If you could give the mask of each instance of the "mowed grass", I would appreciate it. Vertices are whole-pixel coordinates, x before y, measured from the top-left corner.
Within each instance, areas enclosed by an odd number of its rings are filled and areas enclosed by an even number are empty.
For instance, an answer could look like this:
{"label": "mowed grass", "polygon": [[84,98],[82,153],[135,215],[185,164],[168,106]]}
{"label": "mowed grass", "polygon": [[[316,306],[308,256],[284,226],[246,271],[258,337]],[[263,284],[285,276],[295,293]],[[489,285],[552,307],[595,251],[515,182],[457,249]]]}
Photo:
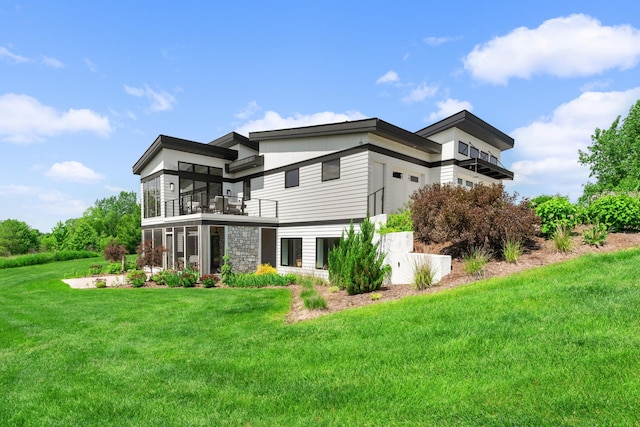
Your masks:
{"label": "mowed grass", "polygon": [[300,425],[638,425],[640,415],[640,249],[607,255],[591,256],[505,278],[489,280],[448,291],[348,311],[288,326],[284,322],[291,298],[288,289],[70,289],[58,279],[89,266],[89,259],[0,271],[0,425],[51,426]]}

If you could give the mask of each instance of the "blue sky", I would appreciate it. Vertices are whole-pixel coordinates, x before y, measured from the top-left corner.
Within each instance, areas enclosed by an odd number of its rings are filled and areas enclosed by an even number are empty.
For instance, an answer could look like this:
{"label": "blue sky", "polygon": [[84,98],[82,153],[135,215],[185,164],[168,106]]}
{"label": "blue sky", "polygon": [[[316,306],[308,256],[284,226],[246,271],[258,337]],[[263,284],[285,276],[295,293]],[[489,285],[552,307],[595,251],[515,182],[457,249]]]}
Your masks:
{"label": "blue sky", "polygon": [[586,147],[595,128],[608,128],[617,115],[624,115],[640,96],[640,15],[635,1],[594,1],[482,2],[482,7],[476,2],[282,1],[262,2],[54,1],[0,1],[0,219],[16,218],[45,233],[58,221],[78,217],[97,200],[125,191],[139,191],[139,177],[132,174],[131,167],[159,133],[206,143],[232,130],[241,132],[376,117],[413,131],[465,108],[517,139],[514,147],[501,160],[517,176],[506,188],[525,196],[560,193],[576,199],[588,177],[588,169],[577,164],[578,150]]}

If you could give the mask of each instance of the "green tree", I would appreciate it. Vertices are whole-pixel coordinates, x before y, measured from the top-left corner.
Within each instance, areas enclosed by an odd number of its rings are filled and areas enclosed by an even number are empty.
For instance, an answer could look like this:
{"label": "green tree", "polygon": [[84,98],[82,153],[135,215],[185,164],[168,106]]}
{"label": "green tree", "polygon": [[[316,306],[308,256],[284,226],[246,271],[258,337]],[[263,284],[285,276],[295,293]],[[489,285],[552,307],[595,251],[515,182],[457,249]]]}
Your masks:
{"label": "green tree", "polygon": [[137,197],[135,192],[126,192],[122,191],[118,196],[112,196],[107,198],[96,200],[95,205],[87,209],[84,213],[82,218],[87,221],[95,231],[98,237],[95,247],[97,249],[104,249],[108,243],[115,239],[119,243],[124,244],[130,254],[135,252],[137,246],[140,242],[141,230],[140,222],[141,218],[141,213],[140,206],[137,202]]}
{"label": "green tree", "polygon": [[585,186],[581,201],[589,200],[593,196],[606,191],[635,191],[640,190],[640,99],[631,107],[627,116],[620,122],[621,116],[617,117],[609,128],[604,130],[597,128],[591,138],[593,143],[585,151],[579,150],[579,163],[590,167],[590,177],[596,177],[596,183],[589,182]]}
{"label": "green tree", "polygon": [[8,219],[0,222],[0,255],[17,255],[38,250],[40,243],[40,233],[24,222],[13,219]]}
{"label": "green tree", "polygon": [[98,247],[99,237],[95,229],[93,228],[91,223],[85,217],[66,222],[72,222],[67,239],[65,240],[64,249],[71,250],[85,250],[96,251]]}

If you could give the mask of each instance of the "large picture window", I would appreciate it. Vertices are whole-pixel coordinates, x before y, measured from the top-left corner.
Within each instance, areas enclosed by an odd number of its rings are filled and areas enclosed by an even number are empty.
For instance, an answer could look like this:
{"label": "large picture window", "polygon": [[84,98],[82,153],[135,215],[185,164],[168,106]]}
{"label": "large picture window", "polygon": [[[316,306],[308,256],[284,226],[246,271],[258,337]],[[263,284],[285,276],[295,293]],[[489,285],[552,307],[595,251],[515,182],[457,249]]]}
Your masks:
{"label": "large picture window", "polygon": [[299,169],[296,168],[291,170],[285,171],[285,188],[295,187],[299,186]]}
{"label": "large picture window", "polygon": [[302,238],[281,238],[281,265],[283,266],[302,267]]}
{"label": "large picture window", "polygon": [[322,181],[326,181],[330,180],[339,179],[340,177],[340,158],[323,162],[322,163]]}
{"label": "large picture window", "polygon": [[143,182],[143,217],[146,218],[156,217],[161,215],[160,196],[160,178],[158,177]]}
{"label": "large picture window", "polygon": [[336,237],[329,238],[316,238],[316,269],[328,269],[328,256],[329,252],[335,248],[339,244],[340,238]]}

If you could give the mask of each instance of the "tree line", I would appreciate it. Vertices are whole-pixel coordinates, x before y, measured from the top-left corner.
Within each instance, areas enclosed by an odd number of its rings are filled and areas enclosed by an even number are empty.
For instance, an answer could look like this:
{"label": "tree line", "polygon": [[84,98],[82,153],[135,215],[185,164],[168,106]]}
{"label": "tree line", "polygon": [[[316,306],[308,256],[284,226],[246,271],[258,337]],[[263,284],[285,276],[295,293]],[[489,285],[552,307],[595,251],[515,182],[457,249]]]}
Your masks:
{"label": "tree line", "polygon": [[135,192],[126,192],[122,191],[119,195],[97,200],[94,205],[86,210],[80,218],[69,219],[64,222],[60,221],[53,227],[50,233],[41,233],[24,222],[16,219],[8,219],[0,222],[0,256],[6,256],[37,252],[48,252],[60,250],[87,250],[101,252],[111,242],[124,245],[129,253],[134,253],[141,240],[141,209]]}

